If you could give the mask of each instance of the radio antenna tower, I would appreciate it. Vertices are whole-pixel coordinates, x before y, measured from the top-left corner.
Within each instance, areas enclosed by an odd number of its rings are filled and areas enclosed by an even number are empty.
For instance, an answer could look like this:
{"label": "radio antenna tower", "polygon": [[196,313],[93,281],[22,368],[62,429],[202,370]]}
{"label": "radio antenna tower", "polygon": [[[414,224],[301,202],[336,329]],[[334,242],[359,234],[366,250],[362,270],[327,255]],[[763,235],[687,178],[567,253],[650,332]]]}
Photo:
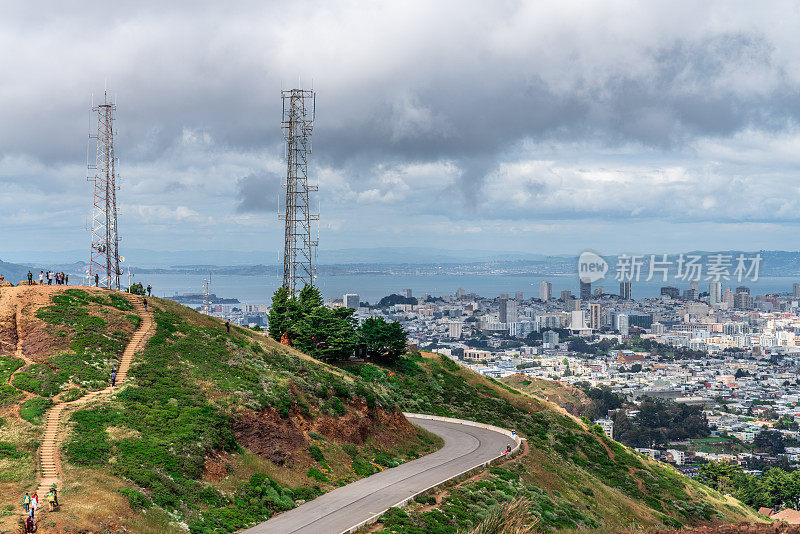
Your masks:
{"label": "radio antenna tower", "polygon": [[89,175],[88,180],[94,181],[94,188],[91,229],[92,239],[89,269],[90,285],[94,280],[94,276],[98,275],[98,285],[110,289],[120,289],[120,275],[119,238],[117,228],[116,180],[114,148],[113,139],[114,135],[113,124],[116,105],[110,102],[105,91],[103,103],[92,107],[92,112],[97,112],[97,134],[88,137],[96,140],[96,163],[88,165]]}
{"label": "radio antenna tower", "polygon": [[291,296],[296,296],[305,284],[314,285],[316,266],[316,248],[318,241],[312,240],[311,223],[319,220],[319,215],[310,213],[310,193],[318,190],[317,186],[308,185],[308,164],[311,153],[311,137],[315,115],[315,96],[313,90],[292,89],[281,91],[283,108],[281,124],[285,142],[285,157],[287,164],[287,171],[284,213],[278,218],[285,221],[285,242],[283,262],[283,286],[287,288]]}

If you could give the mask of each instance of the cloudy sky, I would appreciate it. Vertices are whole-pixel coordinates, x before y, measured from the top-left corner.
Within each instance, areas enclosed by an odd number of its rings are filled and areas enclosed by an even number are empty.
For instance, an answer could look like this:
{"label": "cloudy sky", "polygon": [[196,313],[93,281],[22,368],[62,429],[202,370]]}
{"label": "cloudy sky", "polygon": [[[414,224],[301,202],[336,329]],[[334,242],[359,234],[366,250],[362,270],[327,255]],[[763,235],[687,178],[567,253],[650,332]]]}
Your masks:
{"label": "cloudy sky", "polygon": [[797,2],[613,2],[420,1],[391,2],[152,2],[52,4],[0,1],[0,226],[0,252],[87,249],[90,189],[85,170],[92,94],[97,101],[107,84],[118,105],[116,150],[119,160],[122,246],[167,250],[215,249],[276,251],[282,246],[282,227],[276,216],[283,174],[280,89],[300,85],[317,90],[313,177],[319,184],[321,249],[402,245],[575,254],[588,247],[603,252],[672,252],[693,249],[795,249],[800,211],[800,12]]}

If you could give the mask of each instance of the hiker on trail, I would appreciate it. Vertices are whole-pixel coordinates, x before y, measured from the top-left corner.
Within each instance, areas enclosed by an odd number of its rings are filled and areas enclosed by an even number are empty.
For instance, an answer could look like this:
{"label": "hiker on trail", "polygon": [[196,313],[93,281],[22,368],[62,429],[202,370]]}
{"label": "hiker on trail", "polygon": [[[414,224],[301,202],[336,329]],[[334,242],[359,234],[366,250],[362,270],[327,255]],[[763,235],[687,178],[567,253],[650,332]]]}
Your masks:
{"label": "hiker on trail", "polygon": [[65,274],[65,284],[68,285],[69,281],[69,274]]}
{"label": "hiker on trail", "polygon": [[53,279],[53,272],[51,271],[46,272],[48,285],[52,285]]}
{"label": "hiker on trail", "polygon": [[31,519],[35,519],[35,514],[36,510],[38,507],[38,496],[36,492],[34,492],[31,499],[30,517]]}
{"label": "hiker on trail", "polygon": [[95,287],[99,287],[99,275],[97,272],[95,275]]}
{"label": "hiker on trail", "polygon": [[151,293],[152,287],[149,283],[147,287],[147,292],[148,296],[151,296]]}
{"label": "hiker on trail", "polygon": [[27,274],[27,277],[28,285],[33,285],[33,276],[31,271],[29,270]]}
{"label": "hiker on trail", "polygon": [[31,499],[30,494],[26,493],[23,498],[22,502],[25,512],[28,513],[30,508],[31,503]]}
{"label": "hiker on trail", "polygon": [[115,387],[116,377],[116,371],[112,366],[111,377],[111,383],[112,387]]}
{"label": "hiker on trail", "polygon": [[42,271],[40,271],[39,278],[39,284],[41,285],[43,284],[44,276],[44,272]]}
{"label": "hiker on trail", "polygon": [[229,332],[230,334],[230,320],[226,320],[225,326],[228,334]]}
{"label": "hiker on trail", "polygon": [[25,521],[25,525],[26,533],[34,533],[36,529],[34,522],[32,517],[28,516]]}
{"label": "hiker on trail", "polygon": [[55,509],[54,500],[54,495],[52,489],[46,495],[48,502],[49,507],[49,511],[53,511]]}
{"label": "hiker on trail", "polygon": [[58,507],[59,505],[58,499],[57,486],[54,484],[53,483],[52,490],[55,506]]}
{"label": "hiker on trail", "polygon": [[144,297],[143,301],[145,312],[147,312],[147,299],[145,298]]}

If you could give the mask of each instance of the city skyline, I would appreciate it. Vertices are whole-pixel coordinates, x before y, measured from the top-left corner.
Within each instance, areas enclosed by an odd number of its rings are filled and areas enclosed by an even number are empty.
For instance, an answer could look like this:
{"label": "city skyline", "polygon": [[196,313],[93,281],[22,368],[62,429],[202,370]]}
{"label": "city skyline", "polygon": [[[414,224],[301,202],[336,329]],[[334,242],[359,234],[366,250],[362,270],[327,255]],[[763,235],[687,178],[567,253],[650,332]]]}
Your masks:
{"label": "city skyline", "polygon": [[619,253],[644,240],[659,250],[789,249],[784,240],[798,225],[796,192],[800,59],[795,31],[800,14],[788,4],[731,7],[723,2],[548,6],[509,2],[501,9],[479,2],[375,4],[366,9],[349,4],[300,3],[288,9],[278,3],[237,2],[234,6],[209,3],[160,5],[144,2],[122,8],[69,10],[63,5],[7,7],[0,29],[8,43],[26,42],[24,50],[0,59],[4,71],[29,73],[9,80],[3,90],[0,222],[6,230],[4,250],[46,249],[66,250],[88,246],[85,225],[89,210],[85,168],[89,104],[107,85],[118,106],[121,246],[170,250],[177,241],[188,248],[274,249],[282,229],[275,217],[282,173],[279,92],[282,87],[314,87],[321,110],[316,128],[313,176],[320,184],[321,243],[330,248],[362,246],[446,246],[570,255],[588,247]]}

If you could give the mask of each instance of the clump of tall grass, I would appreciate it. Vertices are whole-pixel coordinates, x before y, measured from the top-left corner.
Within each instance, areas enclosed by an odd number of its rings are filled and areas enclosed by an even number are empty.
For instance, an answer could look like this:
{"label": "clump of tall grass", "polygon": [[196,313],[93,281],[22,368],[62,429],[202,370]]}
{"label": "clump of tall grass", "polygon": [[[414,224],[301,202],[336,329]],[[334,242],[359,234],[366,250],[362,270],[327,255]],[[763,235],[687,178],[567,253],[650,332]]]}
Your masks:
{"label": "clump of tall grass", "polygon": [[505,504],[501,505],[491,510],[481,522],[471,529],[464,531],[460,531],[460,534],[535,534],[538,520],[530,511],[530,501],[519,497]]}

